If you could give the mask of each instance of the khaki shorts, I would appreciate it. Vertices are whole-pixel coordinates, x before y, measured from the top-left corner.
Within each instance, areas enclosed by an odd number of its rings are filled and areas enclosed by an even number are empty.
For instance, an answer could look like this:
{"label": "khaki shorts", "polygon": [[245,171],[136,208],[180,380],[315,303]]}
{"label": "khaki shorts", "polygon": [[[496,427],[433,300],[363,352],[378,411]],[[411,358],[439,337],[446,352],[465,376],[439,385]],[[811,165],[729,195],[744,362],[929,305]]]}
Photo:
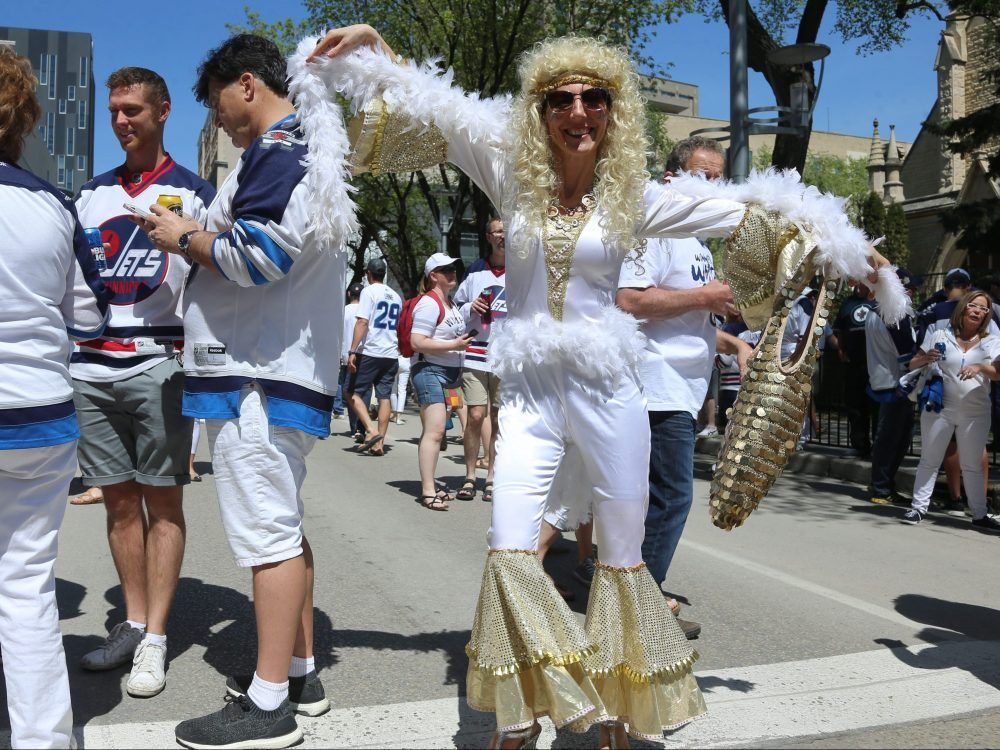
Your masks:
{"label": "khaki shorts", "polygon": [[498,409],[500,405],[499,390],[500,382],[498,376],[490,372],[468,368],[463,368],[461,382],[466,406],[483,406],[490,404],[493,409]]}
{"label": "khaki shorts", "polygon": [[188,472],[193,426],[192,419],[181,415],[181,408],[184,374],[176,359],[172,358],[143,372],[117,382],[98,382],[74,380],[74,399],[79,425],[78,459],[84,486],[105,486],[132,480],[149,486],[174,486],[187,484],[190,480]]}

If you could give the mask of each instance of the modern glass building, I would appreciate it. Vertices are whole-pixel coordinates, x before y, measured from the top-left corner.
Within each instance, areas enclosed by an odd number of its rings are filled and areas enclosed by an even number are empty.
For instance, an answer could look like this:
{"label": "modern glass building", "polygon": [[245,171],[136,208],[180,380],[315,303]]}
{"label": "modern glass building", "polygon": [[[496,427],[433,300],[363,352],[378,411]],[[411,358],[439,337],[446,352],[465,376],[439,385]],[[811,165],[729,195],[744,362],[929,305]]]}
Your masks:
{"label": "modern glass building", "polygon": [[93,53],[92,36],[86,33],[6,27],[0,26],[0,44],[11,46],[19,54],[30,60],[38,80],[37,97],[43,113],[34,133],[28,139],[20,165],[70,193],[74,193],[92,176],[94,143],[94,113],[95,89],[92,67]]}

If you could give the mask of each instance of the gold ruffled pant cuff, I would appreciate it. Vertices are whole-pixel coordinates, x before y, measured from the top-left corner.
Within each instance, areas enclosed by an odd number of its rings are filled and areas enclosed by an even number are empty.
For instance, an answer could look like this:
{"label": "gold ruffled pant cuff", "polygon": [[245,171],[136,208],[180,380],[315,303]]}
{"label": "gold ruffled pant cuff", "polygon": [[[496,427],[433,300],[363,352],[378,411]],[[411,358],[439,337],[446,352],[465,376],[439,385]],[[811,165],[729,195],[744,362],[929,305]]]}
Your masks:
{"label": "gold ruffled pant cuff", "polygon": [[470,660],[467,681],[467,703],[474,709],[496,713],[498,731],[507,732],[530,727],[537,717],[548,715],[557,727],[573,724],[575,729],[585,728],[604,712],[596,689],[580,663],[594,648],[575,616],[556,591],[534,551],[494,550],[488,556],[470,642],[466,649]]}
{"label": "gold ruffled pant cuff", "polygon": [[592,583],[586,623],[587,635],[599,648],[583,659],[584,670],[596,688],[605,713],[601,718],[623,722],[631,736],[652,741],[662,740],[662,731],[675,729],[705,714],[708,710],[691,670],[699,655],[689,644],[644,564],[628,568],[613,568],[599,563]]}

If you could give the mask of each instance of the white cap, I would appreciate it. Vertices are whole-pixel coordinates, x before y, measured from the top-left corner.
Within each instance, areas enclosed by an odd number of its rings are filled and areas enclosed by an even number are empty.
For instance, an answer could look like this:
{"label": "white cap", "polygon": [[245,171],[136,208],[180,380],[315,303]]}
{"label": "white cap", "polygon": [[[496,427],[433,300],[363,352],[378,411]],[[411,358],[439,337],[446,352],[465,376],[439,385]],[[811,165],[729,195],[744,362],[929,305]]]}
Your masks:
{"label": "white cap", "polygon": [[435,270],[448,266],[454,265],[459,259],[452,257],[445,253],[437,252],[426,259],[424,267],[424,276]]}

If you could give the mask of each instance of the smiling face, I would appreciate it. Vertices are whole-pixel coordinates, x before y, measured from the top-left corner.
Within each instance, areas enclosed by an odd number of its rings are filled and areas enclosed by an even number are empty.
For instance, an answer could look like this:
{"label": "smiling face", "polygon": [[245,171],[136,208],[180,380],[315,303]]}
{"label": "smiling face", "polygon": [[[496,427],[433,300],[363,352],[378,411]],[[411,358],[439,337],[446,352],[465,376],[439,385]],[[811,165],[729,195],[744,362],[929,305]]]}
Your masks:
{"label": "smiling face", "polygon": [[208,103],[214,114],[216,126],[222,128],[226,134],[238,148],[247,148],[256,137],[251,126],[251,110],[249,103],[252,97],[247,95],[252,88],[253,78],[251,74],[245,73],[241,77],[227,84],[222,83],[214,79],[210,80]]}
{"label": "smiling face", "polygon": [[990,304],[988,298],[984,295],[978,295],[968,300],[962,317],[963,329],[967,331],[979,331],[983,326],[986,319],[990,312]]}
{"label": "smiling face", "polygon": [[109,107],[112,129],[122,148],[128,154],[135,154],[159,148],[162,142],[165,123],[170,111],[170,102],[155,103],[148,84],[141,83],[112,89],[109,94]]}
{"label": "smiling face", "polygon": [[606,135],[610,113],[610,104],[597,105],[593,103],[586,105],[579,95],[596,87],[586,84],[577,84],[559,86],[554,92],[567,92],[575,97],[568,108],[558,109],[543,102],[543,116],[548,131],[550,146],[557,157],[573,159],[583,157],[596,159],[599,147]]}

